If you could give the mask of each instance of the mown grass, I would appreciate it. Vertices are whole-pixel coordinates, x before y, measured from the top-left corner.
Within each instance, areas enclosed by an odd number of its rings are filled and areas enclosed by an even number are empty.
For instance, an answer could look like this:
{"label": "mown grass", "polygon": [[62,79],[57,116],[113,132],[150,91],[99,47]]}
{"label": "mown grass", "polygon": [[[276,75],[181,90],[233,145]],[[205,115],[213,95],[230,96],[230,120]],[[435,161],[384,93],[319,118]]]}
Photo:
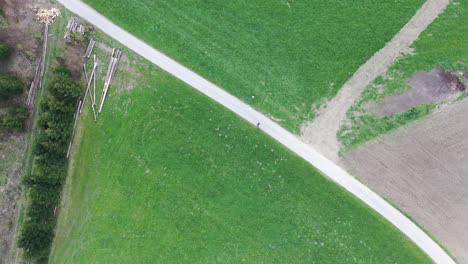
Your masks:
{"label": "mown grass", "polygon": [[88,106],[81,122],[75,143],[69,177],[50,263],[273,263],[349,263],[430,263],[429,259],[392,226],[355,198],[319,174],[316,170],[255,128],[230,112],[162,71],[141,61],[127,69],[131,74],[118,71],[116,83],[127,84],[137,75],[136,88],[129,93],[116,86],[112,87],[103,112],[95,124]]}
{"label": "mown grass", "polygon": [[[414,54],[405,56],[400,59],[389,69],[385,75],[377,78],[363,93],[361,100],[354,105],[347,114],[350,123],[342,127],[337,136],[342,145],[342,154],[379,136],[387,134],[399,128],[429,115],[436,106],[432,105],[422,105],[397,115],[379,118],[371,114],[366,107],[369,103],[379,104],[386,96],[401,93],[411,87],[405,82],[415,73],[423,71],[429,72],[435,68],[443,68],[450,71],[460,71],[468,68],[468,46],[464,44],[468,42],[468,1],[460,1],[456,4],[452,3],[447,8],[421,35],[418,41],[413,44]],[[467,95],[461,95],[463,99]]]}
{"label": "mown grass", "polygon": [[332,98],[341,87],[363,63],[387,43],[415,13],[424,0],[385,0],[381,1],[367,0],[351,1],[333,0],[329,1],[315,0],[304,1],[286,0],[251,1],[237,0],[225,1],[207,0],[203,1],[191,0],[146,0],[136,1],[118,0],[114,1],[86,0],[91,5],[116,23],[193,70],[264,112],[270,114],[285,127],[298,133],[302,123],[313,118],[314,114],[313,106],[322,103],[327,98]]}

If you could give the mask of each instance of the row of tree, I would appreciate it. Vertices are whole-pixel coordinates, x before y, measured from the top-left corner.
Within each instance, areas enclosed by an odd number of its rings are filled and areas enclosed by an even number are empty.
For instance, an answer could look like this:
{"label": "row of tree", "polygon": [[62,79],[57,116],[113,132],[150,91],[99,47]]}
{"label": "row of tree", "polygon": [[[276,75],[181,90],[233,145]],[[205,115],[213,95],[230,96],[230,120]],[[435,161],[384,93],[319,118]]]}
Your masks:
{"label": "row of tree", "polygon": [[66,155],[71,138],[73,126],[73,117],[77,100],[81,93],[79,84],[72,79],[68,71],[63,68],[54,70],[54,75],[47,87],[49,95],[40,102],[38,119],[39,133],[34,142],[34,159],[32,173],[24,176],[23,182],[26,187],[27,203],[24,220],[20,229],[18,244],[20,248],[24,249],[25,257],[38,263],[47,262],[51,244],[53,239],[56,222],[55,210],[59,202],[60,193],[67,173],[67,160]]}

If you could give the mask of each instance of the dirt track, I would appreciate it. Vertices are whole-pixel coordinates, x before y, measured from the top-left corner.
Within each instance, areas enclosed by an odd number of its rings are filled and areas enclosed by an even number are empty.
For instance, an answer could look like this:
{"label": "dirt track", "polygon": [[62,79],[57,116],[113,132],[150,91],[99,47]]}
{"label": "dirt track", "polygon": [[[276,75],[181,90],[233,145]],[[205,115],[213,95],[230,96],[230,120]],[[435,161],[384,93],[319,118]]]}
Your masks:
{"label": "dirt track", "polygon": [[401,54],[407,53],[411,52],[410,45],[417,39],[420,34],[445,8],[449,4],[449,0],[428,0],[415,15],[385,47],[378,52],[362,66],[358,70],[353,76],[340,90],[337,95],[327,104],[326,108],[319,110],[319,116],[312,122],[304,125],[302,132],[302,140],[315,148],[328,158],[335,161],[338,159],[339,143],[337,140],[336,135],[346,117],[346,113],[352,105],[360,96],[363,90],[377,77],[385,73],[389,66],[391,66]]}
{"label": "dirt track", "polygon": [[389,199],[411,216],[445,246],[462,263],[468,263],[468,98],[463,101],[443,108],[428,118],[400,130],[393,134],[374,141],[347,154],[342,161],[344,167],[373,190]]}

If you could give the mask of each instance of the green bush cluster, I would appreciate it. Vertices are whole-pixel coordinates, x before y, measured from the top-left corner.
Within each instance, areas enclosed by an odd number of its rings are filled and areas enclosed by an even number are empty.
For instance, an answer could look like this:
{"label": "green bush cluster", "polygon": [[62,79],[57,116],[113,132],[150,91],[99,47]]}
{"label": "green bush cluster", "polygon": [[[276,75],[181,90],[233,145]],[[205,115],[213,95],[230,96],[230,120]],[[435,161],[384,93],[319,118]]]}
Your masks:
{"label": "green bush cluster", "polygon": [[22,131],[21,132],[25,130],[25,122],[28,116],[28,109],[24,107],[20,106],[13,106],[8,109],[7,114],[1,116],[0,121],[0,127],[13,130],[20,131]]}
{"label": "green bush cluster", "polygon": [[[28,110],[13,100],[12,102],[8,102],[9,107],[5,109],[6,111],[1,110],[3,112],[0,116],[0,128],[22,132],[25,130],[25,122],[28,116]],[[20,81],[13,74],[0,73],[0,100],[7,100],[15,96],[22,94],[24,86],[24,84]],[[0,43],[0,60],[4,60],[8,58],[12,51],[12,48],[7,45],[3,43]]]}
{"label": "green bush cluster", "polygon": [[0,59],[6,59],[11,55],[12,49],[11,47],[3,43],[0,43]]}
{"label": "green bush cluster", "polygon": [[13,96],[15,96],[21,94],[23,90],[23,83],[17,79],[14,75],[8,74],[0,74],[0,99],[7,99]]}
{"label": "green bush cluster", "polygon": [[53,238],[56,221],[55,210],[58,203],[61,189],[66,176],[67,166],[66,154],[72,131],[73,116],[75,109],[76,101],[81,93],[79,86],[67,72],[56,72],[48,88],[50,95],[40,103],[40,113],[38,119],[39,133],[34,143],[34,157],[33,172],[23,178],[23,182],[27,189],[28,205],[25,212],[25,219],[21,227],[18,244],[24,250],[26,258],[37,262],[46,262]]}

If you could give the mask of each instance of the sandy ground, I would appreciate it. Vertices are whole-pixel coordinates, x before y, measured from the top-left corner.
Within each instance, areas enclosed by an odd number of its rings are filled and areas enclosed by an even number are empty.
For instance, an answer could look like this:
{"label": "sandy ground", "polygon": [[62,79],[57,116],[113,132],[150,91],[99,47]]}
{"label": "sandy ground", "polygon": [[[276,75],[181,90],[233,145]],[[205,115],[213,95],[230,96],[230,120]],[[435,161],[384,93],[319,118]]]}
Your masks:
{"label": "sandy ground", "polygon": [[331,100],[324,108],[319,110],[318,116],[313,122],[307,123],[303,126],[302,133],[302,140],[315,148],[328,158],[334,161],[338,161],[338,153],[340,146],[336,136],[338,131],[345,119],[347,111],[355,101],[359,99],[362,92],[372,81],[380,75],[384,74],[391,65],[403,54],[411,52],[410,45],[417,39],[420,34],[445,8],[449,4],[449,0],[428,0],[415,15],[385,47],[378,52],[362,66],[359,69],[347,83],[341,88],[336,97]]}
{"label": "sandy ground", "polygon": [[373,141],[347,154],[341,162],[345,168],[373,190],[392,201],[437,239],[453,254],[463,263],[468,263],[468,112],[468,99],[444,107],[426,119],[419,121],[392,134]]}

